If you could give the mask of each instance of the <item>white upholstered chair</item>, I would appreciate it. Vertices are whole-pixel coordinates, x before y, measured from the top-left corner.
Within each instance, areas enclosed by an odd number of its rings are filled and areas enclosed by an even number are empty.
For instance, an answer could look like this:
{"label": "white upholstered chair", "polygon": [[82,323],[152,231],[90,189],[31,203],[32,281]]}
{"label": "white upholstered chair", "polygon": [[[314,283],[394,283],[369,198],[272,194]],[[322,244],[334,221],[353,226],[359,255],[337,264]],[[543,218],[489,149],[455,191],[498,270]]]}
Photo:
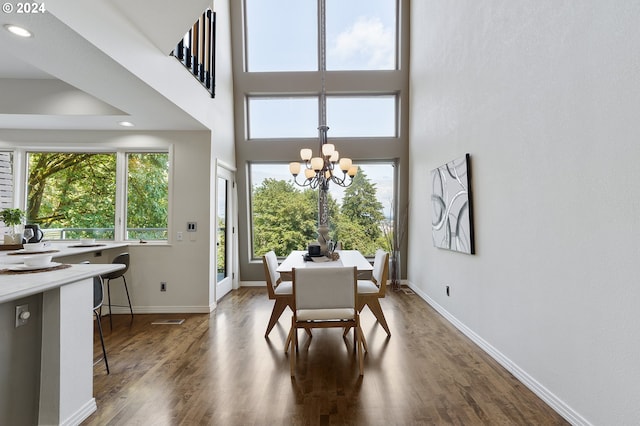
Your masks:
{"label": "white upholstered chair", "polygon": [[388,325],[380,304],[379,299],[385,297],[388,275],[389,253],[379,248],[375,253],[372,276],[370,280],[358,280],[357,285],[358,290],[357,295],[357,307],[359,313],[364,309],[364,306],[368,306],[389,337],[391,334]]}
{"label": "white upholstered chair", "polygon": [[358,312],[356,308],[357,271],[355,267],[323,267],[321,268],[300,268],[292,270],[294,303],[291,329],[289,335],[290,363],[291,377],[295,376],[295,366],[297,346],[297,330],[301,328],[305,329],[335,327],[350,329],[354,327],[355,333],[354,347],[358,358],[360,375],[363,375],[363,361],[364,353],[367,349],[366,342],[360,326]]}

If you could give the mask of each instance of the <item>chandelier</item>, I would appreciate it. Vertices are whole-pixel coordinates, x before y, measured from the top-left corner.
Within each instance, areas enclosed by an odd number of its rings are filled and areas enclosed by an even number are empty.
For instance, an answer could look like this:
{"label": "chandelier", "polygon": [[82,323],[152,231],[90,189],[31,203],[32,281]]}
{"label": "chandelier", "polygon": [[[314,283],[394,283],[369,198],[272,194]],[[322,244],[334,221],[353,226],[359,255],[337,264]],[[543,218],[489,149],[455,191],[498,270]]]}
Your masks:
{"label": "chandelier", "polygon": [[333,144],[327,143],[327,132],[329,128],[326,124],[326,103],[325,82],[326,60],[326,27],[325,0],[320,0],[320,45],[321,55],[320,66],[322,85],[320,96],[321,124],[318,128],[319,132],[319,152],[314,158],[312,149],[306,148],[300,150],[300,156],[304,166],[304,181],[300,182],[296,179],[302,168],[302,163],[293,161],[289,165],[289,170],[293,177],[296,184],[303,187],[318,188],[322,191],[327,191],[330,181],[342,187],[346,187],[350,185],[358,170],[358,166],[353,165],[350,158],[340,158],[339,153]]}
{"label": "chandelier", "polygon": [[[304,175],[305,179],[302,183],[296,179],[302,168],[301,162],[290,162],[289,169],[294,178],[294,182],[300,186],[307,186],[313,189],[319,188],[324,191],[328,190],[329,183],[332,182],[340,186],[345,187],[349,186],[357,172],[358,166],[352,164],[351,158],[340,158],[338,152],[333,144],[327,143],[327,130],[330,128],[324,124],[319,127],[320,135],[320,148],[318,156],[312,157],[313,153],[311,149],[307,148],[300,149],[300,156],[304,164]],[[340,169],[343,175],[338,174]]]}

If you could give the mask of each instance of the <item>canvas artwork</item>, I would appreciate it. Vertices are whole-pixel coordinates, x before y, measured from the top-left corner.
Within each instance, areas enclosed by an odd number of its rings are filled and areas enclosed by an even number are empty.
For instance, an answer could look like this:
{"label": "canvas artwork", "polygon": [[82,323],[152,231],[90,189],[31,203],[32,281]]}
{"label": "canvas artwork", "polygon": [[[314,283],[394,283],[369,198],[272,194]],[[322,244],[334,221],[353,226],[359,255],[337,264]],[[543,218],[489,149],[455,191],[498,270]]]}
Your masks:
{"label": "canvas artwork", "polygon": [[475,254],[473,230],[472,200],[470,182],[470,158],[468,153],[465,156],[447,163],[431,172],[432,184],[432,194],[431,198],[432,210],[432,236],[434,246],[469,254]]}

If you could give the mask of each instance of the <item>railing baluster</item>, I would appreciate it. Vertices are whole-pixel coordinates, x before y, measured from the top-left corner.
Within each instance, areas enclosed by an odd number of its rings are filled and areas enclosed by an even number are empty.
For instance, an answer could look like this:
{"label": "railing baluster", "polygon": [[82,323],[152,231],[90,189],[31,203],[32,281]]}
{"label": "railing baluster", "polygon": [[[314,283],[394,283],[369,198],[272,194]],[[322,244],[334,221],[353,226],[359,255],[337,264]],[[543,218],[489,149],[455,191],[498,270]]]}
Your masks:
{"label": "railing baluster", "polygon": [[188,31],[171,54],[182,62],[185,67],[193,74],[210,93],[211,97],[215,97],[215,12],[209,9],[207,9]]}

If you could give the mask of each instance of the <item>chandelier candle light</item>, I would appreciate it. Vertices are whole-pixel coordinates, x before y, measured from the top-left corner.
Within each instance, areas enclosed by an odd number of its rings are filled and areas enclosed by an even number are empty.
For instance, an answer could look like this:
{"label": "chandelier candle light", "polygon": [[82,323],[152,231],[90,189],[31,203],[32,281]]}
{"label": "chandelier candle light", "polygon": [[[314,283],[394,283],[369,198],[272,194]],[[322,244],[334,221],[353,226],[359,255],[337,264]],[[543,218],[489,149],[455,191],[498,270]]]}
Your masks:
{"label": "chandelier candle light", "polygon": [[[297,177],[302,168],[301,162],[290,162],[289,171],[293,175],[295,183],[301,187],[319,188],[318,200],[318,241],[321,247],[321,252],[326,255],[331,253],[333,248],[329,236],[329,220],[327,195],[330,181],[342,187],[348,187],[351,183],[358,170],[358,166],[353,165],[350,158],[340,158],[339,153],[333,144],[327,143],[327,132],[329,128],[326,124],[326,104],[325,81],[326,59],[326,33],[325,10],[325,0],[320,1],[320,49],[321,53],[320,68],[322,85],[320,94],[321,124],[318,128],[319,132],[319,149],[318,156],[314,157],[311,149],[305,148],[300,150],[300,156],[304,164],[304,182],[298,182]],[[343,172],[340,177],[337,167]]]}

